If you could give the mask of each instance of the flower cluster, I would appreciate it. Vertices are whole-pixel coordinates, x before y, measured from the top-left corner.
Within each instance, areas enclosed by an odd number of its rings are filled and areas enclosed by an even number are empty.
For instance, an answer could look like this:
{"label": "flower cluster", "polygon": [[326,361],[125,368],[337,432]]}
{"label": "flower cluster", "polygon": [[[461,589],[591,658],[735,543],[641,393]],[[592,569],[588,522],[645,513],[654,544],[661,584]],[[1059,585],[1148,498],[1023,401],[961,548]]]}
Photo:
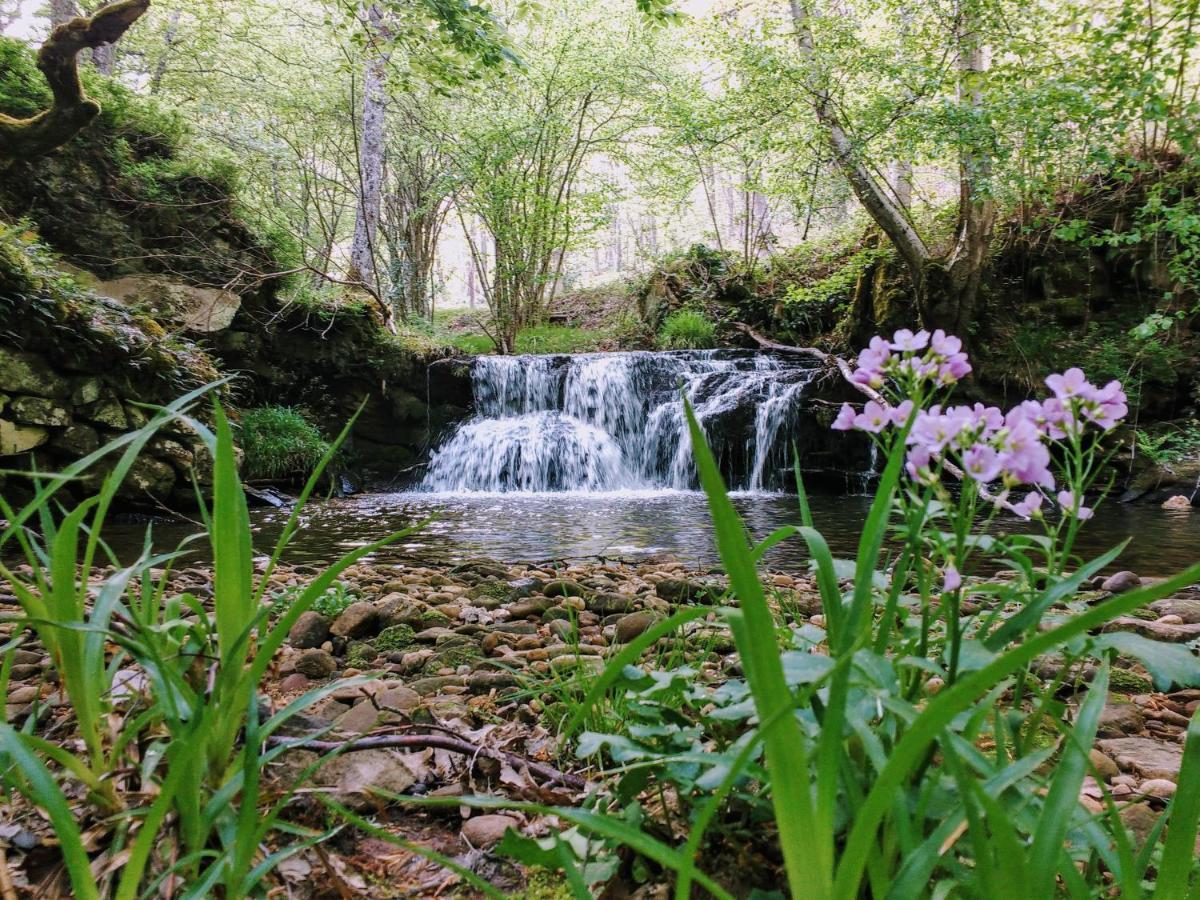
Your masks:
{"label": "flower cluster", "polygon": [[[1127,400],[1120,383],[1114,380],[1102,388],[1091,384],[1078,367],[1048,377],[1045,382],[1053,395],[1041,401],[1027,401],[1006,412],[994,406],[933,406],[914,409],[924,384],[950,385],[972,370],[959,340],[939,330],[933,333],[901,330],[890,341],[876,336],[859,357],[853,380],[879,391],[891,378],[909,397],[894,405],[882,400],[871,400],[859,411],[845,403],[832,427],[838,430],[857,430],[875,434],[912,423],[907,436],[907,471],[918,483],[935,484],[945,463],[950,463],[966,477],[984,485],[999,481],[1006,491],[1020,484],[1036,488],[1009,508],[1026,517],[1039,516],[1045,492],[1056,488],[1048,443],[1077,439],[1090,424],[1106,432],[1127,415]],[[1055,498],[1064,511],[1084,520],[1093,514],[1071,490],[1061,490]]]}
{"label": "flower cluster", "polygon": [[880,336],[872,338],[867,348],[860,352],[853,377],[856,382],[877,389],[883,386],[889,376],[912,382],[932,381],[943,386],[953,384],[971,372],[967,356],[962,350],[962,340],[939,329],[931,334],[924,330],[914,333],[907,329],[896,331],[891,342]]}

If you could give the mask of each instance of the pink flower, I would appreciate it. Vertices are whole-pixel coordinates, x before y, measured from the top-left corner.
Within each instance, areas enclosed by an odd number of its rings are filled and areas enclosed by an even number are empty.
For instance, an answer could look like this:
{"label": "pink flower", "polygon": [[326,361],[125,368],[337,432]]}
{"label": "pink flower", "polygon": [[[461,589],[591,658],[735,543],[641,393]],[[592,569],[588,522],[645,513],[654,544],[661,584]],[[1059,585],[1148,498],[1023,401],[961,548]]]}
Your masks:
{"label": "pink flower", "polygon": [[1094,510],[1083,505],[1081,500],[1077,500],[1072,491],[1064,490],[1057,493],[1057,499],[1060,506],[1067,515],[1072,515],[1083,521],[1090,519],[1094,514]]}
{"label": "pink flower", "polygon": [[958,353],[949,357],[938,369],[939,380],[942,384],[947,385],[962,379],[973,370],[968,360],[966,354]]}
{"label": "pink flower", "polygon": [[930,344],[932,350],[937,354],[941,356],[950,357],[960,353],[962,346],[962,341],[957,337],[947,335],[943,329],[937,329],[932,333]]}
{"label": "pink flower", "polygon": [[986,433],[993,433],[1000,430],[1005,425],[1005,414],[997,407],[986,407],[980,403],[976,403],[973,408],[973,412],[977,420],[984,424]]}
{"label": "pink flower", "polygon": [[1012,511],[1016,514],[1024,518],[1032,518],[1040,516],[1040,511],[1043,501],[1043,497],[1041,493],[1034,491],[1028,493],[1024,499],[1012,507]]}
{"label": "pink flower", "polygon": [[910,329],[902,329],[895,332],[890,346],[892,350],[907,352],[916,352],[924,349],[928,346],[930,337],[929,332],[922,330],[914,334]]}
{"label": "pink flower", "polygon": [[1000,455],[992,447],[982,444],[976,444],[966,451],[963,457],[963,466],[968,476],[981,483],[988,483],[996,479],[1001,471]]}
{"label": "pink flower", "polygon": [[1078,396],[1083,397],[1089,397],[1095,389],[1087,380],[1083,371],[1079,367],[1074,367],[1061,374],[1052,374],[1045,379],[1046,384],[1060,401]]}
{"label": "pink flower", "polygon": [[923,445],[918,445],[911,448],[907,454],[906,469],[910,477],[919,482],[931,483],[933,479],[931,468],[931,454],[929,448]]}
{"label": "pink flower", "polygon": [[1054,478],[1049,468],[1050,462],[1050,454],[1048,449],[1042,442],[1042,436],[1031,420],[1019,418],[1015,425],[1011,426],[1001,440],[1001,465],[1016,483],[1034,484],[1050,488],[1054,487]]}
{"label": "pink flower", "polygon": [[833,430],[846,431],[853,430],[856,414],[852,406],[848,403],[844,403],[841,408],[837,417],[831,427]]}
{"label": "pink flower", "polygon": [[872,369],[858,368],[852,375],[851,380],[856,383],[869,386],[873,388],[879,388],[883,386],[884,382],[883,375],[878,371]]}
{"label": "pink flower", "polygon": [[898,427],[902,427],[907,424],[914,408],[914,404],[912,400],[905,400],[892,409],[892,424]]}
{"label": "pink flower", "polygon": [[870,401],[863,407],[863,412],[854,418],[854,428],[872,433],[877,433],[881,431],[891,423],[891,408],[875,401]]}
{"label": "pink flower", "polygon": [[943,591],[948,593],[956,591],[961,587],[962,581],[961,575],[953,563],[949,563],[944,569],[944,578]]}

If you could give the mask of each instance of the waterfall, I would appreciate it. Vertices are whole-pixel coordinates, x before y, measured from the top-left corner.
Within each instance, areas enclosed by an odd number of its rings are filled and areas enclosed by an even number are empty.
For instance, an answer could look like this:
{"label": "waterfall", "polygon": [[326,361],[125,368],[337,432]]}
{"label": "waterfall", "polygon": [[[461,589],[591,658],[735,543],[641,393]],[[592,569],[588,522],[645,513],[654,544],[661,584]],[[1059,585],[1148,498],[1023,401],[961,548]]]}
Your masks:
{"label": "waterfall", "polygon": [[722,350],[714,351],[637,352],[564,356],[478,357],[472,369],[475,416],[464,423],[433,453],[422,489],[438,492],[685,490],[698,486],[681,396],[687,396],[732,488],[755,491],[786,487],[793,439],[806,427],[801,421],[806,395],[820,369],[810,360],[756,352]]}

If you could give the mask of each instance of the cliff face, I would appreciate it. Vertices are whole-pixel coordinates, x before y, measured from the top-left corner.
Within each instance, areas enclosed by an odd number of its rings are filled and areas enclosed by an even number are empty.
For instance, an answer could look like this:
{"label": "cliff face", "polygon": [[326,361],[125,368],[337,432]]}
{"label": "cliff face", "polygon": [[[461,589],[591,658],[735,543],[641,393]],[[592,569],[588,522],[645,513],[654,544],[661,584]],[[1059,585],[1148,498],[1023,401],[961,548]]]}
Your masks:
{"label": "cliff face", "polygon": [[[427,364],[443,355],[438,349],[393,340],[365,307],[351,305],[337,312],[298,309],[280,299],[281,285],[274,274],[288,267],[288,236],[263,235],[240,214],[234,167],[196,152],[177,118],[117,86],[96,77],[88,89],[105,107],[98,121],[59,151],[35,162],[15,164],[0,174],[0,468],[54,470],[146,420],[143,404],[163,404],[194,387],[231,375],[223,400],[234,410],[268,403],[298,407],[334,436],[362,403],[366,403],[346,456],[366,480],[390,480],[415,461],[437,429],[465,403],[447,365],[431,383]],[[127,500],[178,504],[190,499],[198,449],[188,435],[174,431],[151,445],[128,484]],[[45,87],[26,48],[0,38],[0,110],[27,115],[46,104]]]}

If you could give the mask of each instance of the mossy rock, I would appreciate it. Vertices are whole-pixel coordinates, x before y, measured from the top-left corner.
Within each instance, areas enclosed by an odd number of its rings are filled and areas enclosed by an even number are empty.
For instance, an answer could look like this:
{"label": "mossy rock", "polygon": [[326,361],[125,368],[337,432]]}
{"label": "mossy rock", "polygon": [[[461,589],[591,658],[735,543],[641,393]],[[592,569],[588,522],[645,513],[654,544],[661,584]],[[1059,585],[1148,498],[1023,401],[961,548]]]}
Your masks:
{"label": "mossy rock", "polygon": [[483,660],[482,650],[478,644],[468,639],[464,638],[460,640],[451,640],[438,646],[435,655],[427,661],[422,670],[425,675],[435,675],[440,670],[444,668],[456,669],[462,665],[474,666]]}
{"label": "mossy rock", "polygon": [[378,654],[372,643],[363,641],[356,641],[350,643],[347,647],[344,663],[346,668],[368,669]]}
{"label": "mossy rock", "polygon": [[380,652],[388,652],[406,649],[414,643],[416,631],[410,626],[403,624],[397,624],[384,629],[373,641],[375,648]]}
{"label": "mossy rock", "polygon": [[1152,681],[1148,678],[1128,669],[1114,667],[1110,673],[1110,687],[1112,691],[1124,694],[1134,694],[1147,693],[1153,690]]}

